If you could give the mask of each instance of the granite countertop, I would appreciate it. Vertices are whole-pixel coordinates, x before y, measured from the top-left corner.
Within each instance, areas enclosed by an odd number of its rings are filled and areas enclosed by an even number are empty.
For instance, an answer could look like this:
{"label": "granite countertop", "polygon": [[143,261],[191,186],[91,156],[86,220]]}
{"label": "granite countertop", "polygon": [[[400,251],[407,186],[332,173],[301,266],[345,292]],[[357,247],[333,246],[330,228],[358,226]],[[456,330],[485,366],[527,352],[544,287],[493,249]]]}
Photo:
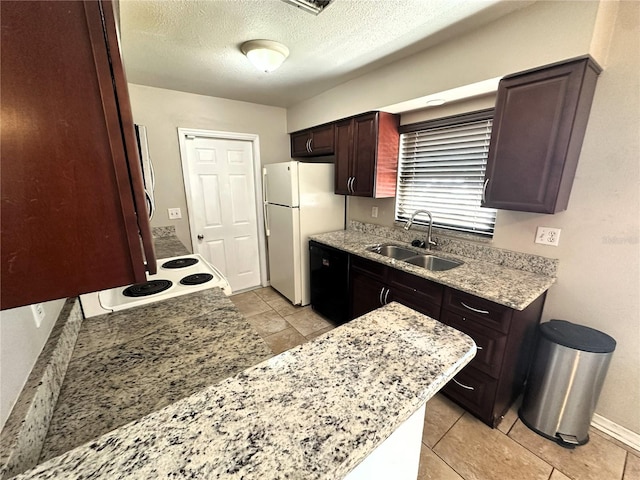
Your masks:
{"label": "granite countertop", "polygon": [[112,430],[160,409],[273,356],[267,345],[219,288],[213,288],[133,308],[85,319],[81,327],[40,455],[40,462],[46,461]]}
{"label": "granite countertop", "polygon": [[556,281],[553,277],[507,267],[489,262],[437,251],[432,252],[441,257],[462,260],[464,264],[452,269],[440,272],[432,271],[365,250],[369,246],[382,243],[391,243],[414,249],[418,253],[425,253],[424,249],[415,248],[401,242],[363,232],[351,230],[343,230],[322,234],[313,235],[309,238],[318,242],[398,269],[477,296],[517,310],[522,310],[546,291]]}
{"label": "granite countertop", "polygon": [[276,356],[190,396],[51,460],[16,478],[205,478],[279,478],[332,479],[343,478],[473,358],[477,349],[469,336],[399,304],[393,303],[337,328],[314,340]]}

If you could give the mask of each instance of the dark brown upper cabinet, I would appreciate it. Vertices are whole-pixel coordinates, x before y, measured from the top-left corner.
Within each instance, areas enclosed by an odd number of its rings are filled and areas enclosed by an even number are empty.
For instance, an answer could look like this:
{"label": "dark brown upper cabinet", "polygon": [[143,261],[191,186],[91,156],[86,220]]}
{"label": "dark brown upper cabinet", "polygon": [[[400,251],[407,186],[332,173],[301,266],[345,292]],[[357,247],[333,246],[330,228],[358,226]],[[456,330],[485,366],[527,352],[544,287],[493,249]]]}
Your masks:
{"label": "dark brown upper cabinet", "polygon": [[400,116],[384,112],[370,112],[336,122],[335,139],[336,150],[335,155],[335,194],[380,198],[395,197],[399,141],[398,125]]}
{"label": "dark brown upper cabinet", "polygon": [[0,3],[2,46],[1,66],[2,114],[1,148],[2,164],[1,193],[1,308],[6,309],[144,281],[146,268],[155,272],[155,258],[149,222],[146,210],[140,165],[126,81],[120,56],[113,7],[109,1],[44,1],[14,2],[4,1]]}
{"label": "dark brown upper cabinet", "polygon": [[499,209],[544,213],[553,213],[566,210],[582,145],[597,79],[601,69],[589,55],[560,63],[504,77],[499,84],[485,180],[485,191],[482,206]]}
{"label": "dark brown upper cabinet", "polygon": [[290,134],[291,148],[291,157],[306,157],[334,155],[334,123],[331,123],[296,132]]}

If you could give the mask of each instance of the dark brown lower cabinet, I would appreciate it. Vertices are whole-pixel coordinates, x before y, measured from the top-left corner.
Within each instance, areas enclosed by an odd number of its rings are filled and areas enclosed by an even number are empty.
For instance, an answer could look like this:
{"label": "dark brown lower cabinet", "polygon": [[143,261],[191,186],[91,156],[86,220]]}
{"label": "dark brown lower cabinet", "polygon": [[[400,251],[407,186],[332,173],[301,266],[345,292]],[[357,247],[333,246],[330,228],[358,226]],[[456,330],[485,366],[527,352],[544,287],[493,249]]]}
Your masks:
{"label": "dark brown lower cabinet", "polygon": [[503,416],[523,390],[535,343],[537,328],[540,320],[546,294],[539,297],[524,310],[520,311],[447,287],[426,279],[356,256],[352,256],[350,275],[350,318],[355,318],[391,302],[396,301],[440,321],[469,335],[476,343],[478,349],[475,358],[442,389],[444,394],[493,428],[499,424]]}
{"label": "dark brown lower cabinet", "polygon": [[539,323],[546,294],[539,297],[523,311],[518,311],[472,295],[449,288],[445,288],[440,321],[453,327],[471,336],[477,344],[478,350],[475,358],[444,387],[442,391],[445,395],[472,413],[485,423],[493,428],[497,426],[506,412],[523,390],[535,343],[537,328]]}
{"label": "dark brown lower cabinet", "polygon": [[351,309],[351,318],[355,318],[391,302],[395,301],[436,319],[439,318],[442,299],[443,286],[426,279],[400,271],[372,261],[353,256],[351,262],[351,283],[350,287]]}

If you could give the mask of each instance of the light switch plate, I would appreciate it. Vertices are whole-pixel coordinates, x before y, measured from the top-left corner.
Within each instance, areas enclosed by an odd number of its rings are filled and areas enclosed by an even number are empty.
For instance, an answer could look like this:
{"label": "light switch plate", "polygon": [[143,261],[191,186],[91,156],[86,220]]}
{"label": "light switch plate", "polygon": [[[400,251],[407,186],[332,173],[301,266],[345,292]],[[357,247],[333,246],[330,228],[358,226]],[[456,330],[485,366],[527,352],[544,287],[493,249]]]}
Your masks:
{"label": "light switch plate", "polygon": [[378,216],[378,208],[377,206],[373,206],[371,212],[372,219],[373,218],[377,218]]}
{"label": "light switch plate", "polygon": [[180,208],[170,208],[169,207],[168,212],[169,219],[181,219],[182,217]]}
{"label": "light switch plate", "polygon": [[538,227],[537,229],[535,243],[546,245],[557,246],[559,245],[559,241],[561,229],[557,228],[545,227]]}

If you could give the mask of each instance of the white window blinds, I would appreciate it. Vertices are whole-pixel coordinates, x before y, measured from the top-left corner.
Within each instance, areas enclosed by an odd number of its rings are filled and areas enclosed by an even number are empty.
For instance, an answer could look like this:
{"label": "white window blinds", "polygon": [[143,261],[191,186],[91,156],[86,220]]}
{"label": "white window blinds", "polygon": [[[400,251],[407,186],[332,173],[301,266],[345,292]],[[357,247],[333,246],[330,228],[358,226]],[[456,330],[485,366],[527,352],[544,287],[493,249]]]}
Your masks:
{"label": "white window blinds", "polygon": [[[467,115],[419,124],[419,130],[411,131],[416,126],[405,126],[401,139],[396,206],[396,221],[407,221],[415,210],[424,209],[432,212],[434,226],[442,228],[478,234],[491,237],[495,227],[496,210],[480,207],[492,124],[491,112],[485,111]],[[418,216],[415,222],[425,224],[427,219]]]}

